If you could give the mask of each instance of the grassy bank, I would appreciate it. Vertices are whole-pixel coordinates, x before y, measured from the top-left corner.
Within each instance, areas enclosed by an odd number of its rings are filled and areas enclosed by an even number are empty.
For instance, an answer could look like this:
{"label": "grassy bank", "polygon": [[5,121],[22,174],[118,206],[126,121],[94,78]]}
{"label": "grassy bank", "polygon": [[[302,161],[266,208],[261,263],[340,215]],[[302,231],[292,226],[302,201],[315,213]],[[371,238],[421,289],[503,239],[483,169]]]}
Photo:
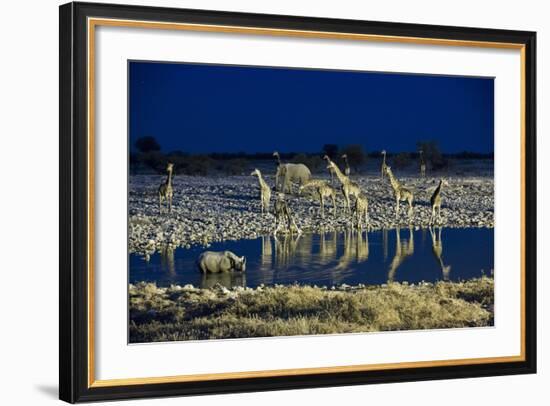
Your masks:
{"label": "grassy bank", "polygon": [[153,284],[142,283],[130,286],[130,343],[144,342],[300,335],[360,332],[489,326],[493,324],[493,279],[488,276],[464,282],[440,282],[433,284],[410,285],[395,283],[381,286],[347,287],[332,289],[294,285],[290,286],[227,289],[220,286],[210,289],[173,286],[169,288],[159,288]]}

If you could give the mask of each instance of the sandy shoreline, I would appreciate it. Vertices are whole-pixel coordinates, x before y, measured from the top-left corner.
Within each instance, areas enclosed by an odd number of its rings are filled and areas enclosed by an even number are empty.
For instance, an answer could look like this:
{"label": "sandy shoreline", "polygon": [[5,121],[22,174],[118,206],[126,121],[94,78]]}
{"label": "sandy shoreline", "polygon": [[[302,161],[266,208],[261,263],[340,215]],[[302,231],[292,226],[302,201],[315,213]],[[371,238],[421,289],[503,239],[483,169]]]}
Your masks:
{"label": "sandy shoreline", "polygon": [[[256,178],[249,176],[206,177],[196,176],[176,176],[174,180],[174,200],[172,213],[159,215],[157,190],[164,177],[159,175],[131,175],[129,187],[129,253],[151,254],[170,243],[172,247],[207,246],[213,242],[228,240],[249,239],[273,233],[274,229],[274,217],[270,214],[260,214],[259,187]],[[402,184],[415,191],[414,215],[410,222],[406,212],[406,204],[402,201],[399,221],[395,217],[395,203],[392,190],[387,179],[382,181],[379,176],[367,175],[353,178],[369,196],[370,230],[390,229],[398,227],[428,228],[431,211],[429,199],[440,178],[429,177],[423,179],[411,176],[398,177]],[[442,220],[440,224],[445,227],[494,227],[494,184],[492,176],[457,176],[446,177],[450,185],[443,190]],[[306,232],[343,231],[351,225],[351,217],[343,212],[343,196],[339,194],[337,202],[337,214],[333,215],[331,202],[325,203],[325,218],[320,217],[318,202],[308,197],[286,196],[299,227]],[[266,174],[265,178],[269,185],[274,185],[274,178]],[[271,208],[274,200],[272,196]]]}

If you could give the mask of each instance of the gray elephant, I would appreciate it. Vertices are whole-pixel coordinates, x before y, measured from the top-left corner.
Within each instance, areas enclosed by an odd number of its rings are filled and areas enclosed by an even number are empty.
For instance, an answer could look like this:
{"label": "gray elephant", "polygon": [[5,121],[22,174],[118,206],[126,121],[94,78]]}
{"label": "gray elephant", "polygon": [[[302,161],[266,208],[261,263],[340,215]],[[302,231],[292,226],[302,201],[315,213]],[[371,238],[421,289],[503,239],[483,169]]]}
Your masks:
{"label": "gray elephant", "polygon": [[197,264],[202,273],[215,273],[228,272],[234,270],[241,271],[245,271],[246,267],[246,260],[245,256],[239,257],[230,251],[217,252],[209,251],[205,251],[198,257]]}
{"label": "gray elephant", "polygon": [[292,183],[298,183],[299,185],[303,185],[308,182],[311,178],[311,172],[307,166],[303,164],[286,163],[279,166],[276,173],[276,186],[277,190],[290,193],[292,192]]}
{"label": "gray elephant", "polygon": [[292,184],[295,183],[302,185],[311,179],[311,172],[306,165],[299,163],[282,163],[279,153],[276,150],[273,154],[277,161],[277,169],[275,177],[275,190],[292,193]]}

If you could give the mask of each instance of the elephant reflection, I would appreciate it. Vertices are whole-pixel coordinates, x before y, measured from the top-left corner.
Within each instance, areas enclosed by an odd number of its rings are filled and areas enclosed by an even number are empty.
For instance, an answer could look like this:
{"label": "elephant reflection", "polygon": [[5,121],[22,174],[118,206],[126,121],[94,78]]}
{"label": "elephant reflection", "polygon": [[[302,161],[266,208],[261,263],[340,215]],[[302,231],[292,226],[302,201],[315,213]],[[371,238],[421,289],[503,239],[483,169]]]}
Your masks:
{"label": "elephant reflection", "polygon": [[221,273],[206,273],[202,274],[201,281],[201,288],[206,289],[211,288],[218,284],[225,287],[229,289],[239,286],[244,287],[246,286],[246,273],[240,272],[223,272]]}
{"label": "elephant reflection", "polygon": [[442,273],[442,280],[447,281],[450,279],[451,265],[445,266],[442,256],[443,251],[442,232],[442,227],[435,227],[438,228],[437,232],[434,228],[430,227],[430,233],[432,241],[432,252],[437,262],[441,269]]}
{"label": "elephant reflection", "polygon": [[388,282],[393,282],[395,277],[396,272],[398,268],[403,262],[405,259],[414,254],[414,237],[413,228],[409,226],[409,236],[408,240],[401,241],[400,232],[400,228],[398,227],[394,230],[396,230],[396,247],[395,254],[389,268],[388,275]]}

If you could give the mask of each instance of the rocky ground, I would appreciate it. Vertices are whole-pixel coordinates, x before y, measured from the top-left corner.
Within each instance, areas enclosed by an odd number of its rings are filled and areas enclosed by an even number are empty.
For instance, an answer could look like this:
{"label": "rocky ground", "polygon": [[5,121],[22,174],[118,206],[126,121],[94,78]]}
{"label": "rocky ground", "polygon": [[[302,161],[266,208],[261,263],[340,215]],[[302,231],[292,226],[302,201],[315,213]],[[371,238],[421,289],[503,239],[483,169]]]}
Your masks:
{"label": "rocky ground", "polygon": [[[188,247],[195,244],[207,246],[213,241],[251,239],[274,232],[274,215],[260,213],[259,188],[257,178],[250,176],[209,177],[191,176],[175,176],[174,182],[173,212],[159,214],[157,189],[165,177],[157,175],[131,175],[129,187],[129,252],[149,255],[167,244],[177,247]],[[399,218],[395,218],[395,202],[390,184],[376,175],[352,177],[369,196],[370,230],[401,226],[428,227],[431,213],[430,198],[440,178],[404,176],[395,173],[401,183],[415,192],[414,214],[410,220],[407,214],[406,202],[401,202],[401,212]],[[457,175],[445,177],[450,184],[443,189],[442,219],[440,224],[446,227],[494,227],[494,185],[492,176],[472,176]],[[286,197],[299,227],[304,231],[312,232],[342,230],[350,226],[351,217],[343,212],[343,196],[339,194],[337,202],[337,213],[333,214],[331,202],[326,203],[324,219],[320,216],[318,202],[310,197],[291,195]],[[275,184],[272,176],[264,176],[269,185]],[[276,196],[273,192],[271,208]]]}
{"label": "rocky ground", "polygon": [[219,285],[209,289],[199,289],[190,285],[160,288],[150,283],[140,283],[129,286],[129,307],[130,317],[129,336],[132,343],[159,341],[192,340],[342,333],[492,326],[494,322],[494,279],[483,277],[463,282],[445,282],[412,284],[402,283],[391,283],[379,286],[348,286],[324,287],[289,285],[261,286],[255,289],[239,287],[230,290]]}

